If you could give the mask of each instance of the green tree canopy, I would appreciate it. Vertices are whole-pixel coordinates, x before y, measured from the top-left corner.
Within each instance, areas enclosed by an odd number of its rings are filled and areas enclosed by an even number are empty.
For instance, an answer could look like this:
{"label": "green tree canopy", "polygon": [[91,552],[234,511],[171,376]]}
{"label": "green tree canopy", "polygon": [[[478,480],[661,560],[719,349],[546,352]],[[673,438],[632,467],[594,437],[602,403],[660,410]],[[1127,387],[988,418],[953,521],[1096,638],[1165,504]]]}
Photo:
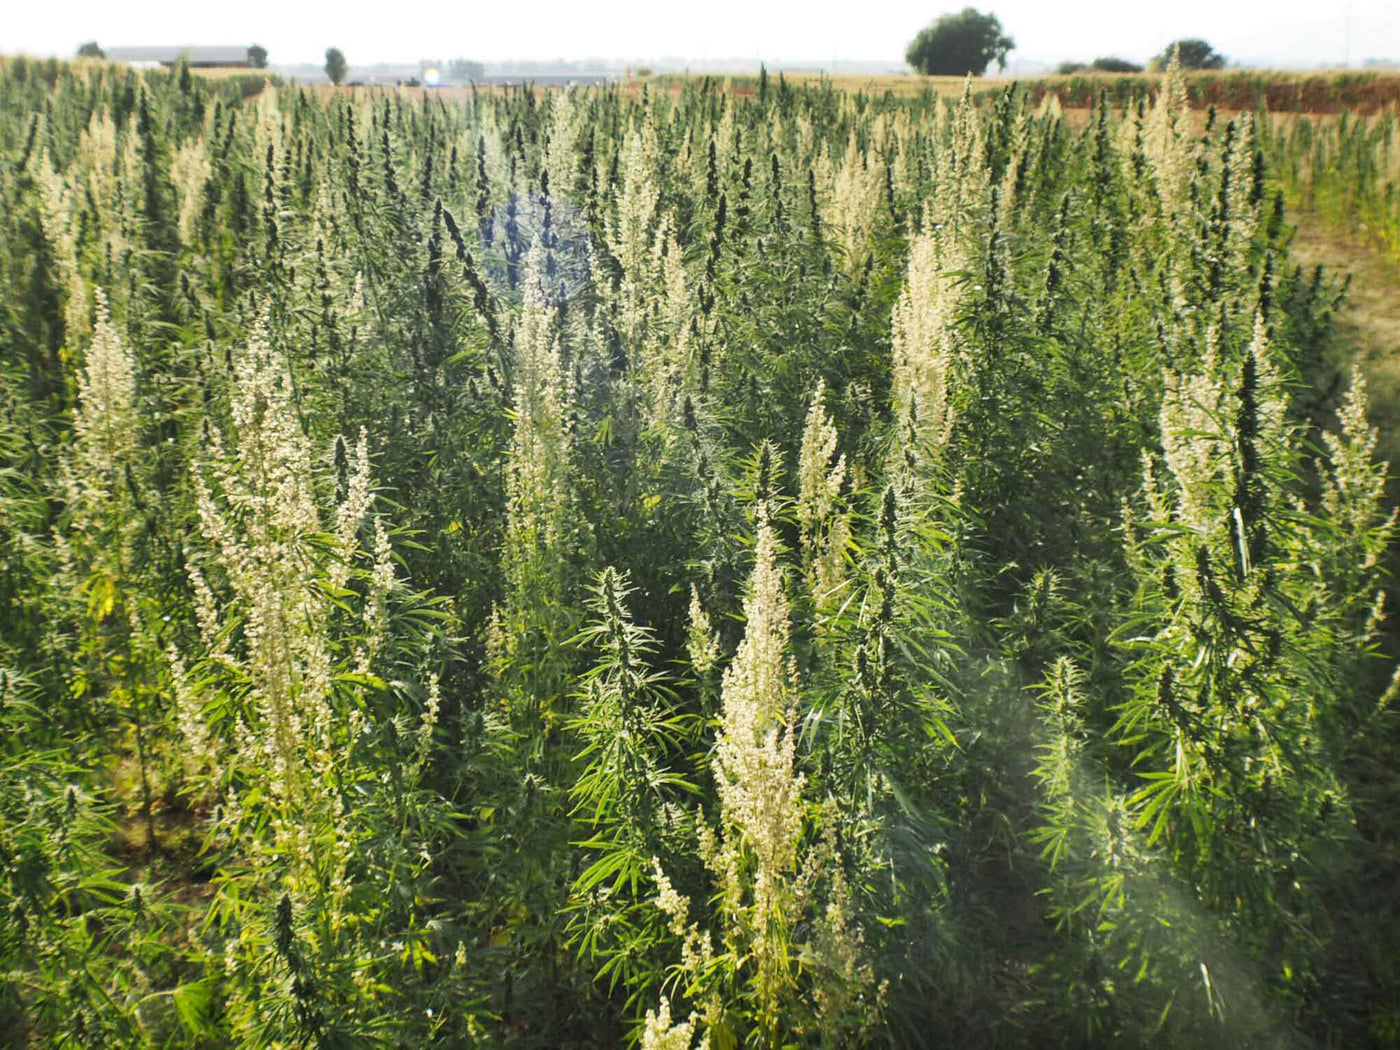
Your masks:
{"label": "green tree canopy", "polygon": [[105,53],[96,41],[90,41],[82,44],[77,51],[77,57],[84,58],[92,58],[105,59]]}
{"label": "green tree canopy", "polygon": [[1108,56],[1096,58],[1091,64],[1075,61],[1066,61],[1059,64],[1056,69],[1056,73],[1062,75],[1070,75],[1087,71],[1117,73],[1143,73],[1143,66],[1117,57]]}
{"label": "green tree canopy", "polygon": [[1186,69],[1214,70],[1223,68],[1226,63],[1226,57],[1214,51],[1207,41],[1197,38],[1186,38],[1171,42],[1153,62],[1155,67],[1164,67],[1170,59],[1173,49],[1178,51],[1181,66]]}
{"label": "green tree canopy", "polygon": [[1016,46],[1014,40],[1005,34],[997,17],[992,14],[982,14],[970,6],[958,13],[944,15],[922,30],[909,45],[905,60],[918,72],[935,75],[982,75],[989,63],[995,58],[1000,69],[1004,69],[1006,54]]}
{"label": "green tree canopy", "polygon": [[267,49],[256,43],[249,46],[247,50],[247,62],[249,67],[254,68],[266,68],[267,64],[268,53]]}
{"label": "green tree canopy", "polygon": [[1113,56],[1097,57],[1092,64],[1093,69],[1101,72],[1122,73],[1143,73],[1143,66],[1124,59]]}
{"label": "green tree canopy", "polygon": [[326,50],[325,72],[333,84],[340,85],[344,81],[347,71],[347,62],[343,53],[337,48],[333,47]]}

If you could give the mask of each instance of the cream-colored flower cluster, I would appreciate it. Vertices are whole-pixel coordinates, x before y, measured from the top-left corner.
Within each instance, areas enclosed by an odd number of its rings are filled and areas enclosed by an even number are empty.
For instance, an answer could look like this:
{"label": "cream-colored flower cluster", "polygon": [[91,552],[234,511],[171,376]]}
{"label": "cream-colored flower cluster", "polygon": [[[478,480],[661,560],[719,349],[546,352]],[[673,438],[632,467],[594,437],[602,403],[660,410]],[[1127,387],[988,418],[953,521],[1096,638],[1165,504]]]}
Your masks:
{"label": "cream-colored flower cluster", "polygon": [[574,88],[567,88],[551,96],[547,139],[545,147],[543,165],[549,176],[549,191],[554,200],[563,200],[572,190],[579,164],[580,109]]}
{"label": "cream-colored flower cluster", "polygon": [[[1386,471],[1375,467],[1375,453],[1379,438],[1379,431],[1370,425],[1367,415],[1367,391],[1363,373],[1358,369],[1353,372],[1351,385],[1344,403],[1337,413],[1341,433],[1323,432],[1323,440],[1328,456],[1328,467],[1322,479],[1322,504],[1329,520],[1337,524],[1348,538],[1361,542],[1367,531],[1375,525],[1385,503]],[[1385,548],[1372,544],[1365,544],[1361,567],[1369,571],[1376,565]],[[1392,510],[1389,517],[1392,523],[1400,510]]]}
{"label": "cream-colored flower cluster", "polygon": [[842,489],[846,480],[846,462],[844,454],[837,457],[838,434],[824,404],[825,380],[819,380],[813,395],[806,422],[799,457],[799,492],[797,514],[801,529],[808,586],[818,607],[825,611],[837,604],[845,577],[845,553],[851,537],[849,514],[841,510]]}
{"label": "cream-colored flower cluster", "polygon": [[39,193],[41,226],[59,272],[64,293],[65,343],[70,351],[88,335],[88,319],[87,284],[80,272],[76,239],[73,232],[73,193],[67,176],[53,169],[47,151],[41,151],[33,170]]}
{"label": "cream-colored flower cluster", "polygon": [[172,160],[171,180],[176,192],[178,207],[178,227],[182,242],[189,245],[192,241],[195,220],[198,216],[204,200],[205,186],[213,168],[206,152],[205,137],[192,137],[180,146]]}
{"label": "cream-colored flower cluster", "polygon": [[1206,355],[1199,373],[1187,376],[1179,374],[1169,377],[1162,404],[1160,423],[1166,465],[1177,483],[1176,513],[1182,522],[1201,532],[1209,530],[1219,509],[1217,485],[1229,467],[1228,435],[1221,432],[1218,424],[1227,408],[1228,393],[1216,377],[1218,362],[1213,352]]}
{"label": "cream-colored flower cluster", "polygon": [[970,76],[953,115],[947,146],[935,152],[933,159],[933,188],[924,225],[926,229],[943,232],[955,238],[968,232],[967,228],[986,208],[990,195],[990,172],[985,162],[985,138],[982,121],[972,96]]}
{"label": "cream-colored flower cluster", "polygon": [[[256,96],[253,108],[254,147],[253,155],[261,160],[266,154],[268,146],[272,146],[275,151],[280,151],[286,130],[286,123],[280,104],[280,96],[277,88],[269,83]],[[370,126],[367,120],[365,127]]]}
{"label": "cream-colored flower cluster", "polygon": [[949,398],[949,385],[955,352],[955,323],[959,293],[948,273],[961,268],[951,232],[931,224],[932,213],[928,213],[923,231],[917,234],[911,243],[904,287],[892,313],[893,390],[897,419],[914,421],[913,432],[917,445],[916,454],[943,449],[951,435],[953,413]]}
{"label": "cream-colored flower cluster", "polygon": [[833,208],[832,215],[838,241],[843,249],[846,266],[851,273],[858,274],[870,253],[873,235],[885,203],[885,171],[883,163],[871,158],[860,147],[854,126],[850,132],[842,162],[832,178],[831,200]]}
{"label": "cream-colored flower cluster", "polygon": [[[1034,187],[1038,183],[1036,157],[1031,148],[1032,126],[1031,115],[1022,107],[1016,117],[1011,136],[1011,146],[1005,169],[998,184],[998,221],[1005,251],[1006,237],[1014,228],[1016,218],[1026,211],[1017,207],[1019,194],[1029,187]],[[1009,268],[1009,249],[1006,257]]]}
{"label": "cream-colored flower cluster", "polygon": [[184,660],[176,647],[172,644],[167,647],[166,656],[169,665],[176,712],[176,724],[184,744],[181,750],[181,758],[187,771],[195,772],[202,768],[213,768],[217,763],[217,746],[211,738],[203,705],[189,674]]}
{"label": "cream-colored flower cluster", "polygon": [[[1161,438],[1167,466],[1176,482],[1176,512],[1179,520],[1203,536],[1230,514],[1231,481],[1240,466],[1236,390],[1223,381],[1217,330],[1213,327],[1208,332],[1205,352],[1197,372],[1169,377],[1160,414]],[[1272,364],[1264,323],[1257,317],[1252,341],[1245,353],[1254,370],[1257,390],[1255,405],[1259,448],[1266,450],[1278,448],[1284,436],[1287,402],[1276,367]]]}
{"label": "cream-colored flower cluster", "polygon": [[[725,922],[724,942],[752,961],[752,982],[764,1015],[775,1019],[792,978],[788,939],[802,903],[795,892],[798,846],[805,823],[804,776],[796,770],[796,739],[793,731],[795,670],[788,652],[790,621],[774,531],[761,505],[753,577],[745,605],[747,632],[722,682],[722,729],[716,748],[715,769],[721,809],[718,834],[701,818],[697,820],[700,856],[721,884],[719,908]],[[718,989],[707,981],[717,961],[711,935],[689,920],[689,899],[675,891],[658,862],[653,860],[658,907],[668,918],[669,929],[682,939],[682,968],[689,977],[688,995],[699,997],[708,1027],[718,1022],[722,1012]]]}
{"label": "cream-colored flower cluster", "polygon": [[723,726],[715,757],[723,826],[729,848],[750,850],[755,860],[754,909],[760,916],[769,917],[777,906],[781,877],[793,870],[802,826],[802,789],[806,779],[795,769],[796,738],[791,726],[795,698],[792,688],[795,670],[788,652],[790,629],[789,610],[777,555],[777,538],[765,511],[760,511],[754,569],[749,598],[745,601],[746,633],[722,681]]}
{"label": "cream-colored flower cluster", "polygon": [[687,647],[692,666],[697,673],[706,674],[715,667],[719,659],[720,652],[718,639],[712,627],[710,619],[701,602],[697,587],[692,583],[689,616]]}
{"label": "cream-colored flower cluster", "polygon": [[1193,176],[1198,148],[1189,126],[1190,103],[1184,73],[1175,49],[1169,60],[1161,86],[1144,127],[1144,144],[1147,159],[1153,172],[1164,215],[1188,222],[1189,187]]}
{"label": "cream-colored flower cluster", "polygon": [[[673,1024],[669,1000],[663,995],[656,1011],[647,1011],[641,1039],[642,1050],[691,1050],[698,1019],[693,1012],[687,1020]],[[696,1050],[705,1050],[709,1045],[709,1038],[706,1034],[696,1046]]]}
{"label": "cream-colored flower cluster", "polygon": [[[1234,121],[1234,131],[1229,151],[1223,162],[1227,166],[1229,181],[1227,197],[1228,225],[1223,263],[1226,273],[1251,275],[1250,253],[1260,222],[1259,206],[1253,199],[1255,152],[1254,130],[1252,122],[1245,120]],[[1249,292],[1254,293],[1254,283],[1249,281]]]}
{"label": "cream-colored flower cluster", "polygon": [[1341,433],[1323,432],[1326,461],[1319,465],[1322,509],[1335,531],[1304,553],[1305,562],[1319,589],[1319,600],[1346,614],[1369,602],[1362,638],[1368,644],[1374,641],[1386,616],[1384,590],[1376,586],[1378,566],[1395,538],[1400,509],[1387,507],[1388,464],[1374,462],[1379,432],[1368,423],[1366,384],[1359,369],[1354,372],[1350,390],[1337,414]]}
{"label": "cream-colored flower cluster", "polygon": [[423,769],[431,752],[433,737],[439,721],[441,710],[441,692],[439,675],[431,672],[428,677],[428,697],[418,730],[414,761],[412,769],[415,774]]}
{"label": "cream-colored flower cluster", "polygon": [[[719,883],[718,911],[725,924],[721,939],[727,954],[718,955],[711,933],[690,918],[691,899],[677,891],[657,858],[652,859],[656,906],[666,917],[668,930],[681,940],[680,971],[685,975],[684,992],[702,1008],[698,1020],[711,1030],[724,1019],[723,982],[714,979],[727,965],[758,1002],[760,1027],[775,1025],[794,994],[805,994],[823,1034],[875,1025],[886,993],[865,959],[863,936],[850,917],[851,899],[835,837],[840,817],[832,802],[822,809],[820,838],[799,863],[798,846],[807,822],[804,776],[795,770],[794,701],[795,671],[788,653],[790,624],[775,536],[764,509],[760,509],[754,573],[745,609],[748,622],[745,638],[724,678],[722,727],[715,762],[721,809],[718,831],[697,817],[698,854]],[[673,1025],[664,997],[661,1011],[647,1018],[651,1038],[671,1037],[685,1047],[696,1032],[696,1013],[683,1025]],[[808,987],[802,990],[792,962],[798,953],[810,961]],[[792,942],[795,929],[808,922],[812,938],[800,948]]]}
{"label": "cream-colored flower cluster", "polygon": [[659,196],[659,182],[657,175],[659,148],[655,131],[649,121],[644,121],[641,130],[633,128],[628,134],[621,153],[620,164],[622,179],[616,202],[616,219],[611,214],[605,215],[605,230],[609,248],[623,271],[621,321],[624,332],[629,339],[635,339],[642,325],[653,284],[648,263]]}
{"label": "cream-colored flower cluster", "polygon": [[641,349],[641,370],[647,384],[650,397],[650,421],[654,426],[671,417],[684,387],[690,359],[690,329],[693,309],[681,245],[677,237],[675,216],[668,213],[659,222],[647,262],[657,293],[648,312],[651,318],[644,331],[636,333]]}
{"label": "cream-colored flower cluster", "polygon": [[[753,577],[745,605],[747,632],[722,682],[722,729],[716,748],[715,769],[721,808],[718,835],[701,817],[696,820],[701,858],[721,883],[720,912],[726,922],[725,942],[752,959],[753,981],[764,1013],[775,1018],[782,996],[792,981],[787,939],[802,903],[797,893],[797,849],[805,821],[804,776],[796,771],[796,739],[793,731],[795,670],[787,650],[791,627],[774,531],[761,505]],[[690,900],[675,890],[657,859],[653,859],[657,906],[667,917],[671,932],[682,939],[682,968],[688,976],[687,994],[700,999],[707,1027],[717,1024],[723,1012],[718,989],[706,982],[717,960],[711,934],[689,919]],[[668,1024],[656,1029],[657,1036],[676,1030]],[[688,1040],[694,1029],[683,1029]]]}
{"label": "cream-colored flower cluster", "polygon": [[726,173],[732,170],[739,143],[739,131],[735,115],[735,107],[730,99],[726,96],[722,104],[722,113],[714,134],[716,149],[717,168],[723,185]]}
{"label": "cream-colored flower cluster", "polygon": [[[249,686],[248,703],[235,719],[232,752],[221,759],[228,767],[267,769],[272,839],[264,848],[291,861],[294,886],[309,878],[343,887],[348,852],[339,793],[334,789],[334,769],[340,750],[338,720],[332,704],[332,609],[321,580],[342,589],[359,551],[357,533],[369,513],[371,485],[366,436],[362,433],[354,451],[343,502],[331,510],[337,549],[323,554],[311,540],[323,532],[323,515],[315,493],[310,439],[304,433],[286,362],[274,349],[264,328],[257,329],[236,359],[231,411],[234,427],[232,448],[218,428],[210,428],[205,468],[193,473],[199,522],[231,599],[222,608],[206,580],[208,566],[195,561],[190,571],[202,636],[218,659],[237,667]],[[380,639],[375,632],[380,606],[394,583],[387,534],[376,521],[376,546],[365,614],[370,629],[357,654],[357,665],[367,671]],[[244,647],[234,652],[220,639],[229,621],[241,624]],[[328,822],[336,831],[328,845],[318,829]],[[192,746],[201,747],[199,733],[190,728]]]}
{"label": "cream-colored flower cluster", "polygon": [[570,514],[569,479],[572,456],[565,414],[569,398],[560,358],[560,348],[555,329],[556,311],[545,302],[540,280],[544,265],[544,250],[537,240],[526,256],[523,309],[515,333],[516,363],[514,381],[515,422],[508,469],[508,577],[516,593],[527,593],[549,552],[559,552]]}
{"label": "cream-colored flower cluster", "polygon": [[[854,1030],[864,1035],[874,1031],[880,1022],[889,982],[877,981],[866,955],[863,933],[852,920],[850,890],[835,832],[841,818],[834,800],[829,798],[822,808],[822,834],[804,860],[796,885],[796,896],[803,909],[814,908],[810,957],[813,976],[811,999],[815,1010],[818,1031],[827,1036]],[[824,878],[828,884],[823,905],[816,900],[816,883]]]}
{"label": "cream-colored flower cluster", "polygon": [[119,470],[132,462],[137,446],[139,418],[137,399],[137,371],[135,357],[112,323],[105,294],[101,288],[95,290],[97,320],[83,368],[77,373],[78,401],[74,417],[74,450],[66,471],[69,498],[81,514],[100,514],[115,497]]}
{"label": "cream-colored flower cluster", "polygon": [[127,568],[131,563],[131,545],[140,520],[134,509],[135,469],[139,464],[139,414],[136,358],[111,321],[105,292],[95,289],[97,323],[81,369],[77,373],[77,399],[73,413],[73,441],[60,460],[58,490],[67,509],[66,527],[54,535],[60,582],[59,593],[68,596],[70,611],[87,627],[113,613],[121,600],[134,634],[141,633],[138,609],[125,599],[131,594]]}

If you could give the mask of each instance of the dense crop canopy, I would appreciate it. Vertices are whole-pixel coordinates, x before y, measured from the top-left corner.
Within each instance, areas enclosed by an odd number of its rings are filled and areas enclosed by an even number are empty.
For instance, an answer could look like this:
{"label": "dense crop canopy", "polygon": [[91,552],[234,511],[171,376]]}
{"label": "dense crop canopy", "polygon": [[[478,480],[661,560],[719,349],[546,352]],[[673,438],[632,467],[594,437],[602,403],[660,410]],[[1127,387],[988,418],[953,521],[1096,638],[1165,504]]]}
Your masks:
{"label": "dense crop canopy", "polygon": [[[342,92],[14,60],[0,66],[0,1030],[29,1046],[690,1046],[1353,1045],[1394,1036],[1395,681],[1383,651],[1383,566],[1394,527],[1360,382],[1323,404],[1335,283],[1291,264],[1283,194],[1335,194],[1320,168],[1338,150],[1354,166],[1393,143],[1372,127],[1277,129],[1193,110],[1175,66],[1150,96],[1073,121],[1015,90],[898,100],[762,79],[755,94],[696,80],[675,91]],[[1360,189],[1370,216],[1395,211],[1375,180]]]}

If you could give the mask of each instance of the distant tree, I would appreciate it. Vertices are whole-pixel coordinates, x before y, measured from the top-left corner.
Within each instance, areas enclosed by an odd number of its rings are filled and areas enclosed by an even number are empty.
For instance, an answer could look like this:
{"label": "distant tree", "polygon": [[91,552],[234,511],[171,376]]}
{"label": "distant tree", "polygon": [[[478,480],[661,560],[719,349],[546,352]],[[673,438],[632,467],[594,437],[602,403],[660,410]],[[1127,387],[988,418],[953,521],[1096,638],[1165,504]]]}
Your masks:
{"label": "distant tree", "polygon": [[450,61],[447,66],[448,77],[455,81],[461,81],[480,80],[484,74],[484,68],[483,63],[462,58],[457,58]]}
{"label": "distant tree", "polygon": [[1115,57],[1110,56],[1096,58],[1092,64],[1092,68],[1097,71],[1115,73],[1139,73],[1143,72],[1144,67],[1130,61]]}
{"label": "distant tree", "polygon": [[105,53],[96,41],[90,41],[82,44],[77,51],[77,57],[84,58],[90,58],[105,59]]}
{"label": "distant tree", "polygon": [[325,54],[325,72],[333,84],[340,85],[344,81],[347,71],[347,62],[343,53],[337,48],[328,48]]}
{"label": "distant tree", "polygon": [[1083,62],[1066,61],[1059,64],[1056,68],[1055,72],[1060,75],[1070,75],[1082,72],[1087,68]]}
{"label": "distant tree", "polygon": [[250,68],[266,68],[267,64],[268,52],[264,47],[255,43],[247,48],[247,63]]}
{"label": "distant tree", "polygon": [[968,6],[956,14],[944,15],[921,31],[910,44],[906,53],[906,61],[919,72],[935,75],[982,75],[989,63],[995,58],[1000,69],[1004,69],[1006,54],[1015,47],[1014,39],[1004,34],[998,18],[992,14],[983,14]]}
{"label": "distant tree", "polygon": [[1181,67],[1188,69],[1212,70],[1224,68],[1226,62],[1226,57],[1215,52],[1205,40],[1197,38],[1185,38],[1173,42],[1167,46],[1161,54],[1152,60],[1150,68],[1157,69],[1164,68],[1169,61],[1174,48],[1178,50]]}

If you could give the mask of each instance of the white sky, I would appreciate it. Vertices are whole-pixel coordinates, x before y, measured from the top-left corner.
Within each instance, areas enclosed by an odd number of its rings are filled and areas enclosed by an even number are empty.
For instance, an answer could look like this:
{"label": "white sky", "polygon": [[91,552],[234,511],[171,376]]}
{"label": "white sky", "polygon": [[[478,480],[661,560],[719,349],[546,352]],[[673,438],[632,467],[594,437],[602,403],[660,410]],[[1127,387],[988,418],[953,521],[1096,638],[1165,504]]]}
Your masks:
{"label": "white sky", "polygon": [[[809,0],[800,3],[757,0],[617,0],[590,4],[565,0],[468,0],[450,5],[362,0],[304,3],[293,0],[237,0],[228,4],[201,0],[61,0],[56,4],[19,0],[0,0],[0,53],[70,55],[83,40],[96,39],[104,46],[262,43],[274,64],[321,61],[326,47],[339,46],[353,64],[461,56],[488,61],[507,59],[652,58],[877,59],[899,63],[912,35],[942,12],[960,9],[967,0]],[[971,0],[981,10],[995,12],[1019,46],[1012,57],[1030,60],[1090,59],[1106,53],[1142,61],[1174,38],[1199,35],[1232,60],[1286,66],[1342,65],[1349,55],[1354,65],[1369,57],[1400,59],[1400,0],[1170,0],[1160,3],[1101,0]]]}

